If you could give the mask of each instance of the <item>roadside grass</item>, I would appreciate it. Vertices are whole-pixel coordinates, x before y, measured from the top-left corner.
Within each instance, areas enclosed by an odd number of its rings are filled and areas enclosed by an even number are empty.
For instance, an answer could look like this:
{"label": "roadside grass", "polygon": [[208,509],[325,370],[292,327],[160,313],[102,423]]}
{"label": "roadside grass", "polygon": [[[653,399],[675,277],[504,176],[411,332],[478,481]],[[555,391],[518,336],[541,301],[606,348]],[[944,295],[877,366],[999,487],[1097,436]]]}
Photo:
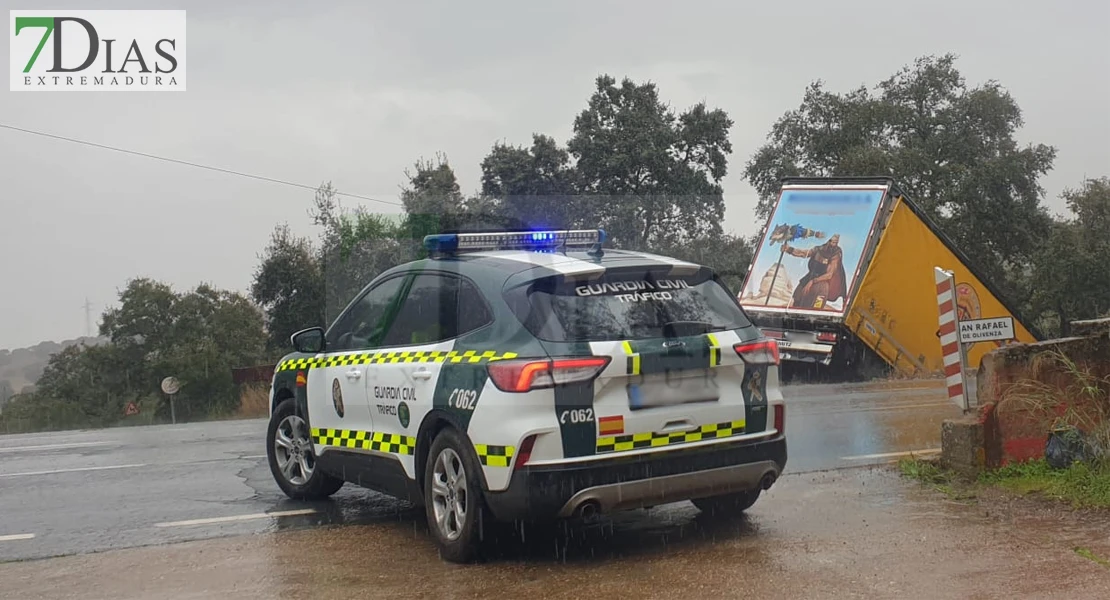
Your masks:
{"label": "roadside grass", "polygon": [[1073,549],[1076,554],[1093,562],[1103,567],[1110,569],[1110,561],[1096,554],[1088,548],[1080,547],[1076,547]]}
{"label": "roadside grass", "polygon": [[1110,508],[1110,467],[1078,462],[1063,470],[1052,469],[1044,459],[1009,465],[997,470],[983,473],[979,478],[979,484],[992,485],[1023,495],[1036,494],[1056,500],[1067,502],[1076,507]]}
{"label": "roadside grass", "polygon": [[1060,348],[1037,352],[1031,356],[1028,376],[1008,387],[997,407],[999,413],[1014,411],[1023,414],[1023,419],[1039,421],[1046,432],[1058,432],[1071,453],[1071,438],[1063,437],[1065,432],[1082,431],[1088,448],[1081,453],[1090,459],[1076,462],[1066,469],[1054,469],[1043,458],[1015,464],[981,474],[972,482],[931,462],[911,457],[900,462],[899,467],[904,476],[918,480],[951,496],[953,492],[966,494],[993,488],[1020,495],[1033,495],[1083,508],[1110,508],[1110,454],[1104,450],[1110,448],[1110,377],[1096,363],[1075,360]]}
{"label": "roadside grass", "polygon": [[929,487],[944,494],[953,500],[964,502],[975,499],[976,495],[973,489],[960,479],[957,474],[940,466],[935,459],[925,459],[914,457],[910,457],[899,460],[898,467],[903,476],[916,480]]}
{"label": "roadside grass", "polygon": [[1059,470],[1051,468],[1043,459],[1008,465],[1000,469],[983,473],[974,481],[970,481],[939,465],[936,461],[910,457],[902,460],[898,464],[901,474],[943,493],[954,500],[968,500],[976,498],[978,492],[988,487],[994,487],[1019,495],[1035,495],[1056,501],[1067,503],[1077,508],[1110,508],[1110,468],[1103,466],[1094,466],[1078,462],[1066,469]]}
{"label": "roadside grass", "polygon": [[270,389],[269,384],[265,385],[244,385],[241,391],[240,400],[240,405],[234,414],[234,418],[257,418],[269,416],[269,395]]}

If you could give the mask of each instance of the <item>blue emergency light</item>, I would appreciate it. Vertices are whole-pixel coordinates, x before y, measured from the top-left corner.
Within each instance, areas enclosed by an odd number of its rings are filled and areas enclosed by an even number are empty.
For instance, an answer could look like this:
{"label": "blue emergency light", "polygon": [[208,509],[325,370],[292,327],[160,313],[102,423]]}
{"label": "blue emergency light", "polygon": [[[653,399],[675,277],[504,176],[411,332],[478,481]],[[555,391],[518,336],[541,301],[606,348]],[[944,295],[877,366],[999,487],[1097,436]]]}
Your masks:
{"label": "blue emergency light", "polygon": [[602,244],[607,240],[604,229],[589,229],[587,230],[552,230],[520,232],[474,233],[460,233],[429,235],[424,237],[424,247],[431,252],[450,253],[495,250],[526,250],[542,252],[557,251],[564,248],[579,247],[592,247]]}

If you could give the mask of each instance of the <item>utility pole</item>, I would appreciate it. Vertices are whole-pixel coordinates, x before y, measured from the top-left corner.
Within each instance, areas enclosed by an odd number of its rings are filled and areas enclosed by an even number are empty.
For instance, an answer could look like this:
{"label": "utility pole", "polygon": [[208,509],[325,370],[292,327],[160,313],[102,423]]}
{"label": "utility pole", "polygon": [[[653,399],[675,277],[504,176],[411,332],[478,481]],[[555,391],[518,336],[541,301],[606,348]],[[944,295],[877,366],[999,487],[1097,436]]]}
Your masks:
{"label": "utility pole", "polygon": [[86,337],[92,337],[91,320],[91,311],[92,305],[86,297],[83,307],[85,309],[86,325]]}

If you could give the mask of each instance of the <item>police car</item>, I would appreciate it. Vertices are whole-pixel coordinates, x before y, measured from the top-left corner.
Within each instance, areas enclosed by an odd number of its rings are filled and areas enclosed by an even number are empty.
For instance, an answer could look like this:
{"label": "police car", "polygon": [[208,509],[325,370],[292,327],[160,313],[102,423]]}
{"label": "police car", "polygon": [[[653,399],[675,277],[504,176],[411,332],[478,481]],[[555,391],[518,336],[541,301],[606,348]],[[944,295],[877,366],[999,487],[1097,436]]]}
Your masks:
{"label": "police car", "polygon": [[484,516],[508,522],[575,517],[690,500],[702,511],[737,513],[750,507],[783,471],[787,459],[783,399],[778,386],[779,353],[775,340],[764,338],[717,276],[708,267],[647,253],[604,249],[605,233],[599,230],[443,234],[425,237],[429,258],[391,268],[368,284],[329,327],[304,329],[291,337],[295,352],[283,358],[274,371],[267,442],[270,470],[281,489],[294,500],[327,498],[348,482],[421,505],[443,558],[459,563],[476,556]]}

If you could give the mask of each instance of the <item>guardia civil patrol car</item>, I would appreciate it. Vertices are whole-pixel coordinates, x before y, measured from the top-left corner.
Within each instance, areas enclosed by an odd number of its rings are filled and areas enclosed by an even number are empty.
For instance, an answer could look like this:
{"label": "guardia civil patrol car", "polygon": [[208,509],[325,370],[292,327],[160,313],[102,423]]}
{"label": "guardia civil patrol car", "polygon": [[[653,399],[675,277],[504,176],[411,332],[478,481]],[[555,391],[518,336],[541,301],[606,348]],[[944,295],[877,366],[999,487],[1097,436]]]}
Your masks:
{"label": "guardia civil patrol car", "polygon": [[708,267],[653,254],[604,249],[604,230],[444,234],[425,237],[429,258],[394,267],[369,283],[328,328],[308,328],[291,336],[295,351],[277,364],[273,379],[267,446],[271,472],[284,493],[295,499],[320,499],[335,493],[346,481],[424,506],[431,531],[445,559],[461,563],[476,555],[484,516],[506,521],[577,517],[688,500],[704,511],[737,513],[750,507],[783,471],[787,459],[783,399],[778,386],[779,347],[752,324],[732,294]]}

